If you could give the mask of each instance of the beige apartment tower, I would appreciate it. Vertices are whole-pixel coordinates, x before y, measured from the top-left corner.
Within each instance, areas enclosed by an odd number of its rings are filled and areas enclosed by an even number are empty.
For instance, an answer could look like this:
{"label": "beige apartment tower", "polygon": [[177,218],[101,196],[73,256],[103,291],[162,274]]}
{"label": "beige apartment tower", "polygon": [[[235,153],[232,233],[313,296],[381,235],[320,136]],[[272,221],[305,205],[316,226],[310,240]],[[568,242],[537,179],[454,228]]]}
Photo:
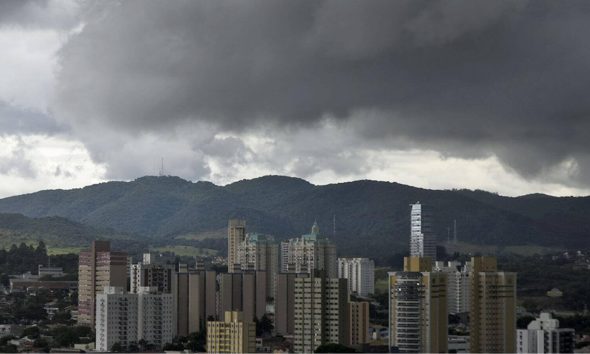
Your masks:
{"label": "beige apartment tower", "polygon": [[228,256],[227,260],[228,268],[228,273],[232,273],[239,272],[240,268],[238,256],[238,249],[240,244],[244,241],[246,234],[246,221],[238,219],[230,219],[228,223]]}
{"label": "beige apartment tower", "polygon": [[438,272],[432,272],[431,261],[429,257],[405,257],[404,262],[404,272],[389,272],[389,299],[390,303],[389,320],[389,346],[395,348],[401,352],[408,352],[447,353],[447,323],[446,274]]}
{"label": "beige apartment tower", "polygon": [[197,271],[184,268],[173,274],[172,281],[171,291],[173,295],[174,303],[173,310],[175,314],[175,327],[176,333],[180,336],[186,336],[191,333],[200,331],[205,328],[206,322],[211,317],[216,318],[216,271]]}
{"label": "beige apartment tower", "polygon": [[275,241],[273,236],[254,233],[248,233],[245,238],[238,246],[238,261],[241,271],[265,271],[267,276],[266,283],[266,291],[269,296],[274,296],[276,289],[276,277],[278,273],[278,245]]}
{"label": "beige apartment tower", "polygon": [[369,302],[363,302],[349,302],[348,306],[349,316],[349,336],[350,334],[349,344],[354,347],[360,347],[361,345],[369,342]]}
{"label": "beige apartment tower", "polygon": [[93,241],[90,249],[81,251],[79,255],[78,308],[79,313],[78,320],[78,324],[93,327],[95,326],[95,303],[96,295],[103,293],[105,287],[114,287],[127,288],[127,253],[121,252],[110,252],[110,241]]}
{"label": "beige apartment tower", "polygon": [[274,324],[276,333],[285,336],[292,336],[294,333],[294,326],[295,296],[295,279],[310,276],[307,274],[285,273],[277,274],[276,281],[275,306]]}
{"label": "beige apartment tower", "polygon": [[330,278],[322,276],[315,277],[294,278],[294,351],[299,353],[304,352],[313,352],[320,345],[331,343],[337,343],[349,345],[349,337],[348,284],[346,279]]}
{"label": "beige apartment tower", "polygon": [[496,257],[472,257],[472,272],[470,276],[471,285],[470,322],[470,353],[510,353],[516,351],[516,284],[517,278],[516,273],[498,271]]}
{"label": "beige apartment tower", "polygon": [[255,318],[261,319],[266,310],[266,301],[267,297],[266,288],[266,272],[260,271],[248,272],[230,274],[228,273],[222,274],[220,280],[219,303],[219,318],[222,318],[224,313],[234,311],[239,311],[247,322],[254,321]]}
{"label": "beige apartment tower", "polygon": [[255,323],[244,321],[243,314],[238,311],[229,311],[224,313],[224,321],[207,321],[207,353],[252,353],[256,352],[256,346]]}

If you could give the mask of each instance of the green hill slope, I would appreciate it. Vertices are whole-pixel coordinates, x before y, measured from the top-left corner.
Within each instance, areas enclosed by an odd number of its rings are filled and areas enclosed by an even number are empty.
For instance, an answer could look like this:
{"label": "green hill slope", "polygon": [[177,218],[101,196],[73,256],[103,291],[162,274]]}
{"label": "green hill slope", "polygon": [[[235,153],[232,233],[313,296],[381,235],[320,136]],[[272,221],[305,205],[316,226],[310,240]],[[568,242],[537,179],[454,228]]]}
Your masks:
{"label": "green hill slope", "polygon": [[[508,246],[515,245],[529,245],[571,247],[590,247],[590,198],[560,198],[538,195],[509,198],[479,191],[429,190],[393,183],[362,180],[353,182],[317,186],[300,179],[280,176],[267,176],[220,186],[207,182],[194,183],[175,177],[143,177],[131,182],[110,182],[72,190],[53,190],[0,199],[0,212],[21,213],[30,217],[60,216],[91,226],[138,234],[144,237],[171,238],[180,235],[219,232],[227,225],[228,217],[242,217],[248,219],[248,229],[273,234],[280,240],[306,232],[315,219],[319,222],[323,232],[334,237],[341,254],[380,257],[406,251],[409,235],[409,204],[418,201],[433,205],[435,212],[435,226],[440,242],[446,241],[452,222],[457,219],[459,240],[472,244]],[[336,219],[336,229],[334,234],[333,226],[334,214]]]}
{"label": "green hill slope", "polygon": [[132,236],[108,230],[94,228],[80,223],[74,222],[62,217],[51,216],[53,217],[32,218],[19,214],[0,214],[0,249],[7,248],[14,244],[18,245],[21,243],[35,243],[42,239],[49,248],[73,248],[86,247],[95,239],[100,238],[117,240],[118,243],[131,241]]}

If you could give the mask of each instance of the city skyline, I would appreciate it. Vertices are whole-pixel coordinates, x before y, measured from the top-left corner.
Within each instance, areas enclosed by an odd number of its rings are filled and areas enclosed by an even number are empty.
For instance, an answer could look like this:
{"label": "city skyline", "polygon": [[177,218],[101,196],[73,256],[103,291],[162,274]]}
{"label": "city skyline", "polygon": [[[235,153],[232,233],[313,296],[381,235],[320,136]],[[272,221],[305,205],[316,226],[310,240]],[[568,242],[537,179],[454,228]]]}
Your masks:
{"label": "city skyline", "polygon": [[[56,188],[73,188],[110,180],[129,180],[145,175],[158,175],[163,157],[165,172],[195,181],[207,180],[220,184],[270,174],[297,176],[318,184],[365,179],[393,181],[425,188],[462,188],[483,189],[511,196],[537,192],[558,195],[589,195],[590,156],[585,139],[588,134],[587,103],[583,97],[589,78],[585,63],[590,55],[581,34],[587,31],[590,10],[585,2],[573,1],[562,7],[548,1],[460,1],[447,5],[418,1],[378,1],[366,3],[252,1],[243,3],[201,2],[78,1],[74,0],[20,1],[7,0],[0,3],[0,78],[0,142],[5,149],[0,155],[0,197]],[[231,25],[218,26],[229,18]]]}

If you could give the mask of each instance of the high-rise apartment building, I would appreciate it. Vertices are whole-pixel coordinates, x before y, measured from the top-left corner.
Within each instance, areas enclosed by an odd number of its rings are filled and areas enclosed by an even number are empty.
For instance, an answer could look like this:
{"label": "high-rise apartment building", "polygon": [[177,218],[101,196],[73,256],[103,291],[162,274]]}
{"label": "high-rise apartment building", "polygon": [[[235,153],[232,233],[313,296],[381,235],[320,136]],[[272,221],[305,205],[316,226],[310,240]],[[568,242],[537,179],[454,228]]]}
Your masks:
{"label": "high-rise apartment building", "polygon": [[254,322],[245,321],[242,313],[238,311],[229,311],[224,313],[224,321],[207,321],[207,353],[252,353],[256,352],[256,328]]}
{"label": "high-rise apartment building", "polygon": [[175,271],[175,264],[141,263],[136,264],[132,264],[130,268],[130,293],[136,293],[142,287],[156,287],[160,293],[171,293],[172,278]]}
{"label": "high-rise apartment building", "polygon": [[317,223],[314,223],[310,234],[303,235],[299,238],[295,238],[281,242],[281,273],[305,273],[312,274],[317,270],[324,271],[327,277],[335,278],[338,277],[338,270],[336,250],[336,246],[326,237],[320,235]]}
{"label": "high-rise apartment building", "polygon": [[171,342],[175,335],[174,328],[173,298],[171,294],[158,294],[154,288],[141,288],[136,294],[126,293],[124,289],[115,287],[105,287],[104,292],[96,295],[96,350],[103,352],[111,351],[116,342],[125,350],[142,341],[152,348],[159,350],[167,343]]}
{"label": "high-rise apartment building", "polygon": [[207,319],[217,317],[217,294],[216,290],[217,286],[216,275],[216,271],[202,271],[190,270],[185,267],[181,267],[173,274],[171,290],[174,299],[173,310],[176,319],[175,324],[176,333],[180,336],[186,336],[191,333],[202,331],[205,328]]}
{"label": "high-rise apartment building", "polygon": [[230,273],[221,274],[220,280],[219,303],[219,318],[221,318],[225,312],[238,311],[243,313],[243,318],[248,322],[252,321],[256,318],[260,320],[266,311],[266,303],[267,297],[266,288],[266,272],[260,271],[254,272],[247,272],[228,274]]}
{"label": "high-rise apartment building", "polygon": [[176,255],[172,252],[149,252],[143,254],[142,258],[142,262],[144,265],[151,264],[176,264]]}
{"label": "high-rise apartment building", "polygon": [[470,353],[511,353],[516,351],[516,273],[498,271],[496,257],[472,257],[471,263],[472,269],[470,277],[471,285],[470,318]]}
{"label": "high-rise apartment building", "polygon": [[416,202],[415,204],[411,204],[411,217],[410,256],[417,257],[430,257],[433,262],[436,261],[436,237],[433,228],[433,220],[432,207]]}
{"label": "high-rise apartment building", "polygon": [[447,274],[447,302],[448,312],[451,314],[465,313],[469,312],[470,302],[470,291],[471,287],[470,280],[471,266],[469,261],[462,265],[458,262],[454,261],[447,262],[437,261],[434,266],[435,271],[443,272]]}
{"label": "high-rise apartment building", "polygon": [[575,330],[571,328],[559,328],[559,320],[552,318],[551,313],[541,313],[537,319],[529,323],[526,329],[517,329],[517,353],[573,353],[575,348]]}
{"label": "high-rise apartment building", "polygon": [[358,347],[369,342],[369,302],[349,302],[348,306],[349,316],[349,346]]}
{"label": "high-rise apartment building", "polygon": [[245,238],[238,246],[238,261],[241,271],[265,271],[267,276],[266,283],[267,288],[266,291],[269,296],[274,296],[276,285],[276,276],[278,273],[278,245],[272,236],[253,233],[248,233]]}
{"label": "high-rise apartment building", "polygon": [[330,278],[323,276],[311,276],[294,278],[294,352],[313,352],[318,346],[329,343],[338,343],[347,345],[350,338],[349,332],[348,287],[346,279]]}
{"label": "high-rise apartment building", "polygon": [[79,257],[78,296],[78,323],[81,325],[94,326],[95,322],[95,303],[96,295],[103,292],[105,287],[116,287],[127,288],[127,254],[123,252],[111,252],[109,241],[93,241],[91,248],[80,252]]}
{"label": "high-rise apartment building", "polygon": [[447,321],[446,274],[432,271],[430,258],[412,257],[405,257],[404,262],[404,272],[389,272],[389,346],[394,350],[401,352],[412,352],[445,353],[447,349]]}
{"label": "high-rise apartment building", "polygon": [[374,293],[374,272],[375,270],[374,261],[367,258],[338,258],[338,277],[348,279],[349,289],[350,292],[359,296],[365,297]]}
{"label": "high-rise apartment building", "polygon": [[301,277],[308,277],[308,274],[284,273],[279,273],[276,278],[276,286],[274,323],[276,333],[285,336],[292,336],[294,333],[294,326],[295,296],[295,279]]}
{"label": "high-rise apartment building", "polygon": [[228,256],[227,260],[229,273],[239,272],[240,268],[238,258],[238,248],[241,242],[243,242],[246,236],[246,221],[237,219],[230,219],[228,223]]}

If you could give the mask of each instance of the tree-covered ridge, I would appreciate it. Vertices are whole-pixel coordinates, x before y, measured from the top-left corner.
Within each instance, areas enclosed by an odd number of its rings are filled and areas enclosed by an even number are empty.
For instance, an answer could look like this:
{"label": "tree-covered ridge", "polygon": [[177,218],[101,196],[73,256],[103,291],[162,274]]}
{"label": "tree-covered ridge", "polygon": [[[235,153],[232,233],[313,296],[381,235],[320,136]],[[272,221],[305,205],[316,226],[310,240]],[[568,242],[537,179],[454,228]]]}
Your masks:
{"label": "tree-covered ridge", "polygon": [[143,177],[130,182],[109,182],[71,190],[53,190],[0,199],[0,212],[21,213],[30,217],[43,217],[60,216],[91,226],[138,234],[156,241],[163,238],[169,240],[181,235],[202,235],[216,231],[221,237],[230,217],[241,217],[247,220],[249,230],[273,234],[280,240],[306,233],[313,222],[317,220],[323,233],[335,239],[340,254],[355,256],[386,257],[406,250],[409,237],[409,204],[419,201],[433,205],[435,213],[435,228],[441,243],[453,234],[453,224],[456,219],[459,240],[470,244],[507,246],[520,245],[535,245],[555,247],[586,247],[590,233],[590,198],[558,198],[542,195],[537,195],[509,198],[486,192],[461,190],[428,190],[400,184],[367,180],[325,185],[314,185],[300,179],[280,176],[266,176],[221,186],[206,182],[193,183],[176,177]]}
{"label": "tree-covered ridge", "polygon": [[7,248],[14,244],[37,242],[41,240],[50,246],[57,247],[85,247],[90,244],[92,240],[99,238],[118,239],[132,239],[133,235],[112,231],[114,230],[100,229],[69,220],[63,217],[53,216],[35,218],[27,217],[21,214],[0,214],[0,248]]}

